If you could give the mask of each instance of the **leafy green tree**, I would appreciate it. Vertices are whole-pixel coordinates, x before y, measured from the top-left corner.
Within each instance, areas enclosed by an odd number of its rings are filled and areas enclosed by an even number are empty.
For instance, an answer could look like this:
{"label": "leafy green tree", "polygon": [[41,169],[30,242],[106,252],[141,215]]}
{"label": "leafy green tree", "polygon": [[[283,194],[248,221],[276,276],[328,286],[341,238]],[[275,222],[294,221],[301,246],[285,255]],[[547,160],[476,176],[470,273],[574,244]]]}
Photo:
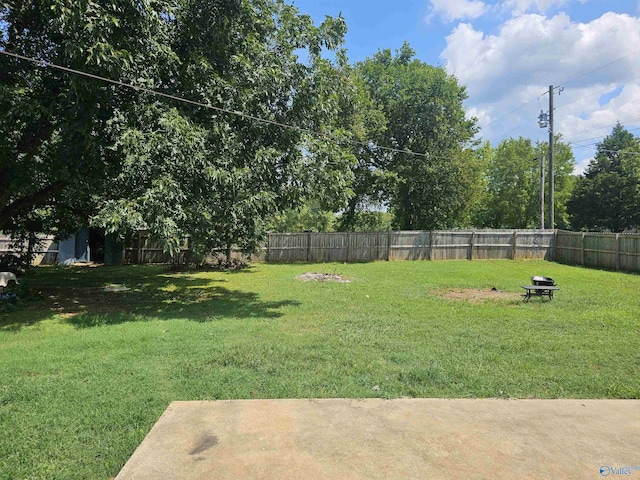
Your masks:
{"label": "leafy green tree", "polygon": [[604,140],[598,144],[596,154],[583,175],[578,177],[575,188],[568,205],[568,211],[573,229],[620,232],[626,229],[640,225],[640,155],[640,140],[618,123]]}
{"label": "leafy green tree", "polygon": [[[355,67],[367,86],[372,100],[383,111],[387,126],[372,137],[379,148],[372,146],[363,158],[355,189],[360,199],[383,199],[395,216],[395,227],[403,229],[428,229],[455,226],[464,215],[472,194],[466,187],[477,180],[478,170],[469,164],[470,157],[463,154],[464,148],[470,145],[476,130],[475,119],[467,119],[462,103],[466,97],[465,89],[441,67],[433,67],[414,58],[415,53],[407,43],[393,56],[390,50],[383,50]],[[425,155],[412,155],[404,151],[423,153]],[[356,203],[352,199],[351,210]]]}
{"label": "leafy green tree", "polygon": [[269,226],[270,231],[282,233],[295,232],[300,232],[309,230],[315,232],[329,232],[334,230],[335,217],[334,213],[321,208],[318,202],[312,201],[304,203],[301,207],[280,213],[275,216]]}
{"label": "leafy green tree", "polygon": [[[484,146],[485,154],[488,158],[486,173],[486,197],[483,203],[484,207],[478,217],[478,224],[483,227],[498,228],[539,228],[540,224],[540,163],[542,158],[547,158],[548,142],[538,142],[534,146],[530,139],[521,138],[502,140],[494,150],[488,145]],[[566,225],[566,203],[572,187],[572,173],[575,162],[570,147],[562,141],[560,136],[556,136],[554,144],[554,175],[555,191],[554,198],[556,223],[562,226]],[[548,175],[545,171],[544,183],[545,195],[548,191]]]}
{"label": "leafy green tree", "polygon": [[3,27],[0,37],[0,49],[34,58],[44,63],[40,66],[0,54],[0,230],[17,233],[25,230],[56,231],[73,228],[94,210],[93,197],[102,191],[103,179],[119,169],[118,153],[113,148],[119,133],[118,117],[140,101],[142,93],[113,87],[87,78],[47,67],[45,62],[51,62],[141,86],[160,87],[161,80],[177,61],[167,47],[171,30],[168,20],[174,6],[168,1],[143,2],[122,1],[103,3],[50,0],[39,2],[14,0],[3,3],[0,9],[0,23]]}
{"label": "leafy green tree", "polygon": [[[2,130],[13,143],[3,145],[3,173],[13,188],[0,199],[0,229],[24,216],[46,206],[55,222],[62,218],[59,208],[75,209],[80,220],[90,217],[93,224],[121,234],[143,227],[163,241],[168,252],[177,253],[179,236],[190,234],[197,254],[237,245],[250,252],[265,231],[272,214],[295,206],[312,195],[336,209],[349,199],[353,154],[333,138],[347,137],[343,127],[333,119],[348,102],[349,82],[343,71],[346,57],[338,51],[333,62],[326,59],[322,51],[338,49],[346,29],[343,18],[328,18],[319,26],[282,0],[198,0],[139,2],[120,0],[105,4],[51,0],[34,7],[32,2],[15,2],[1,12],[10,33],[2,42],[5,49],[194,101],[203,106],[169,101],[153,95],[3,57],[9,74],[2,78],[2,87],[14,103],[2,109]],[[309,61],[299,62],[298,53],[306,51]],[[30,186],[29,177],[41,178],[36,187]],[[15,115],[25,115],[24,122],[15,122]],[[320,137],[308,131],[324,132]],[[271,123],[255,121],[256,116]],[[37,141],[29,141],[37,131]]]}
{"label": "leafy green tree", "polygon": [[530,139],[521,138],[504,140],[497,146],[488,166],[488,190],[487,211],[484,226],[495,228],[529,228],[539,223],[539,203],[536,193],[539,189],[540,169],[540,160],[536,158],[535,149]]}
{"label": "leafy green tree", "polygon": [[361,211],[357,211],[353,217],[351,217],[348,231],[361,232],[379,232],[392,230],[394,218],[392,213],[390,212],[378,210],[363,210]]}
{"label": "leafy green tree", "polygon": [[[562,136],[559,133],[554,140],[554,212],[555,228],[566,229],[570,228],[570,221],[568,211],[568,202],[571,197],[575,183],[575,177],[573,173],[575,166],[575,158],[571,146],[562,140]],[[548,165],[548,142],[536,142],[536,158],[545,158],[545,174],[544,178],[545,184],[544,190],[545,194],[545,216],[548,212],[548,204],[549,200],[548,196],[549,188]]]}
{"label": "leafy green tree", "polygon": [[358,68],[349,67],[345,73],[349,80],[350,90],[342,111],[338,118],[349,123],[343,123],[344,131],[349,132],[350,150],[355,159],[352,169],[353,179],[351,186],[351,194],[347,206],[339,216],[337,227],[340,231],[357,231],[364,227],[362,220],[366,219],[382,218],[376,213],[387,204],[387,198],[383,195],[390,183],[390,179],[394,178],[392,173],[383,169],[377,146],[372,143],[371,139],[377,138],[386,127],[386,119],[380,107],[374,104],[368,87]]}

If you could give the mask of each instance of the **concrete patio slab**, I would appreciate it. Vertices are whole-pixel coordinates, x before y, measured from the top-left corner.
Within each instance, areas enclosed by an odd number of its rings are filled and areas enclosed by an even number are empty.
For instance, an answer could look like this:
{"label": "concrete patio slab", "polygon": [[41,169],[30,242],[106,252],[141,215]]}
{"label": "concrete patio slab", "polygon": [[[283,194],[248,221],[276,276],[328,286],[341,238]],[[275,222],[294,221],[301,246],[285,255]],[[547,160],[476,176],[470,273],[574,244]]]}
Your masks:
{"label": "concrete patio slab", "polygon": [[288,479],[539,479],[640,478],[640,400],[512,400],[490,399],[426,399],[368,400],[323,399],[319,400],[250,400],[187,402],[173,402],[168,408],[118,475],[115,480]]}

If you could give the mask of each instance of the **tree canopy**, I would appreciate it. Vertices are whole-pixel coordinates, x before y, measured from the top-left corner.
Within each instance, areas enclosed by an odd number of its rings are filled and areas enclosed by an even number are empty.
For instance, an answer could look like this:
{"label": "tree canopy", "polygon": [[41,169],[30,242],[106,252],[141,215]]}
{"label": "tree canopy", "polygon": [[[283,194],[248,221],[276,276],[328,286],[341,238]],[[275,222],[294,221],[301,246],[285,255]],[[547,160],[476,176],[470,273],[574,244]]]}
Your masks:
{"label": "tree canopy", "polygon": [[640,225],[640,154],[640,140],[618,123],[609,135],[598,144],[596,154],[584,173],[578,177],[574,191],[568,203],[568,209],[574,229],[620,232]]}
{"label": "tree canopy", "polygon": [[[505,139],[494,148],[487,144],[480,149],[487,160],[485,173],[486,177],[486,195],[477,215],[476,225],[494,228],[540,228],[540,165],[542,159],[547,159],[548,142],[539,142],[534,145],[531,140],[520,137]],[[572,187],[572,174],[575,161],[571,150],[558,134],[554,142],[555,213],[557,225],[567,228],[568,222],[566,211],[566,203]],[[548,202],[548,162],[546,162],[544,180],[545,202]]]}
{"label": "tree canopy", "polygon": [[5,27],[0,42],[2,50],[37,59],[42,65],[0,55],[0,181],[0,230],[11,231],[34,227],[43,230],[73,227],[75,218],[85,218],[92,209],[91,197],[99,193],[104,179],[119,170],[119,159],[114,144],[118,134],[118,118],[140,100],[142,95],[67,72],[46,67],[47,61],[136,85],[155,86],[176,61],[166,46],[171,35],[167,19],[172,7],[168,2],[145,3],[141,10],[136,2],[116,2],[100,6],[92,2],[43,1],[35,2],[17,0],[3,3],[0,13],[0,21]]}
{"label": "tree canopy", "polygon": [[[521,138],[476,147],[477,119],[467,117],[463,104],[467,90],[444,69],[421,62],[407,43],[395,52],[383,49],[360,63],[350,64],[342,45],[347,26],[341,17],[327,17],[320,25],[283,0],[111,0],[104,2],[56,0],[13,0],[0,7],[0,50],[25,57],[0,55],[0,231],[16,233],[42,232],[63,234],[87,223],[123,237],[138,229],[147,229],[173,253],[178,252],[180,236],[190,235],[195,253],[230,249],[233,244],[250,253],[268,229],[311,228],[315,230],[434,229],[474,225],[501,228],[538,227],[539,161],[548,145]],[[637,140],[620,126],[603,143],[570,202],[573,223],[581,228],[623,228],[638,222],[638,157],[624,153],[637,150]],[[558,226],[569,226],[567,206],[572,186],[573,157],[569,146],[556,137],[556,215]]]}
{"label": "tree canopy", "polygon": [[[0,178],[6,186],[0,195],[0,230],[13,231],[33,218],[39,219],[38,230],[62,231],[90,218],[93,224],[121,234],[143,227],[164,241],[169,251],[176,249],[178,236],[191,234],[196,249],[208,250],[237,244],[250,251],[274,212],[298,202],[312,192],[333,209],[343,205],[350,193],[352,154],[335,141],[343,127],[334,118],[347,104],[350,80],[343,72],[346,59],[338,50],[346,30],[343,18],[328,18],[319,26],[282,0],[159,0],[152,2],[117,0],[103,3],[51,0],[43,2],[12,1],[0,14],[8,29],[0,46],[4,50],[37,59],[41,65],[1,56]],[[47,66],[49,62],[188,100],[197,104],[166,100],[141,89],[134,90]],[[326,60],[322,50],[337,51],[335,61]],[[343,125],[352,123],[348,112],[342,116]],[[303,63],[297,56],[305,50],[308,60]]]}
{"label": "tree canopy", "polygon": [[371,203],[384,204],[395,214],[395,227],[403,229],[422,229],[439,228],[456,225],[468,204],[470,190],[466,187],[476,182],[478,173],[463,151],[470,143],[477,130],[474,119],[467,119],[462,103],[466,97],[465,88],[442,68],[429,65],[415,58],[415,53],[407,43],[394,55],[388,50],[383,50],[355,66],[356,71],[366,86],[375,106],[382,112],[386,121],[370,132],[375,145],[360,152],[356,169],[354,189],[356,197],[352,199],[343,219],[347,224],[357,211]]}

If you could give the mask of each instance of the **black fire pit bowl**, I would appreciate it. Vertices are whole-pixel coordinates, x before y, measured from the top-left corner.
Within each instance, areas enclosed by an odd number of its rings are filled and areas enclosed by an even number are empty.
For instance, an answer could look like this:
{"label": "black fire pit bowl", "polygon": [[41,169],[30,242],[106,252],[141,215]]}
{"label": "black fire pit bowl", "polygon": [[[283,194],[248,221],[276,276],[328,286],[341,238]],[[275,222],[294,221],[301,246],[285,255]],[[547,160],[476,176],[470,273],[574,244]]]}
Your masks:
{"label": "black fire pit bowl", "polygon": [[533,276],[531,277],[532,285],[537,286],[554,286],[556,285],[555,281],[551,278],[550,277],[538,276]]}

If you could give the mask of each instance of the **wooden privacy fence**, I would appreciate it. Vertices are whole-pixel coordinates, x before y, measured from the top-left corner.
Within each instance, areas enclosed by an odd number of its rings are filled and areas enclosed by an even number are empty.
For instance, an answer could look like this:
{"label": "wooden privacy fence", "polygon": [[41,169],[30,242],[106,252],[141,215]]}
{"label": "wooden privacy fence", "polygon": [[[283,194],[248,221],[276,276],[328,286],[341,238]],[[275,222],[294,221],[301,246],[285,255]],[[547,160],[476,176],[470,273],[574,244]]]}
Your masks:
{"label": "wooden privacy fence", "polygon": [[[337,262],[348,263],[378,261],[410,260],[485,259],[507,259],[530,258],[552,260],[554,256],[555,230],[469,230],[465,231],[392,231],[386,232],[270,233],[266,241],[252,257],[251,261],[265,261],[271,263],[316,262]],[[171,260],[159,244],[147,236],[146,232],[139,232],[130,238],[124,249],[124,262],[132,264],[149,263],[164,263]],[[185,262],[189,255],[189,237],[183,239],[179,261]],[[233,249],[233,257],[241,257],[241,252]]]}
{"label": "wooden privacy fence", "polygon": [[[37,235],[39,242],[35,249],[35,257],[32,263],[35,265],[48,265],[56,263],[58,258],[58,241],[54,236],[48,235]],[[7,254],[19,254],[27,249],[27,243],[26,241],[19,245],[8,235],[0,235],[0,256]]]}
{"label": "wooden privacy fence", "polygon": [[329,233],[270,233],[263,253],[265,261],[272,263],[311,262],[364,262],[380,260],[436,260],[459,259],[501,259],[534,258],[552,260],[554,256],[555,230],[471,230],[469,231],[399,231],[360,233],[341,232]]}
{"label": "wooden privacy fence", "polygon": [[[152,239],[146,231],[140,230],[129,238],[124,247],[123,258],[124,263],[129,264],[144,264],[167,263],[171,262],[171,258],[169,254],[165,252],[161,243]],[[188,257],[190,240],[189,237],[181,238],[180,252],[177,259],[179,263],[186,263]]]}
{"label": "wooden privacy fence", "polygon": [[[259,251],[250,258],[254,261],[265,261],[273,263],[308,262],[361,262],[393,260],[501,259],[533,258],[558,261],[566,264],[625,271],[640,271],[640,234],[622,234],[544,230],[469,230],[465,231],[400,231],[361,233],[342,232],[326,233],[271,233]],[[171,258],[164,252],[161,245],[148,237],[147,233],[142,231],[131,237],[123,249],[124,263],[167,263]],[[43,241],[33,264],[51,264],[58,260],[58,242],[53,236],[38,236]],[[0,235],[0,255],[16,252],[11,239],[5,235]],[[181,246],[180,261],[185,262],[189,255],[189,238],[185,237]],[[242,252],[234,250],[233,257],[240,257]]]}
{"label": "wooden privacy fence", "polygon": [[558,231],[556,242],[556,260],[561,263],[596,268],[631,271],[640,271],[640,234],[621,234],[605,233]]}
{"label": "wooden privacy fence", "polygon": [[[171,256],[164,249],[161,242],[152,238],[147,231],[141,230],[130,237],[126,242],[123,249],[122,260],[124,264],[153,264],[172,263]],[[191,260],[197,260],[192,257],[190,248],[191,242],[190,236],[186,236],[180,239],[180,250],[175,261],[182,264],[187,263]],[[226,249],[219,249],[206,256],[205,261],[211,263],[214,259],[215,253],[219,257],[226,257]],[[261,248],[257,253],[251,256],[251,261],[264,261],[264,248]],[[232,251],[232,258],[242,258],[243,254],[241,250],[234,248]],[[202,261],[202,258],[198,258],[197,261]]]}

